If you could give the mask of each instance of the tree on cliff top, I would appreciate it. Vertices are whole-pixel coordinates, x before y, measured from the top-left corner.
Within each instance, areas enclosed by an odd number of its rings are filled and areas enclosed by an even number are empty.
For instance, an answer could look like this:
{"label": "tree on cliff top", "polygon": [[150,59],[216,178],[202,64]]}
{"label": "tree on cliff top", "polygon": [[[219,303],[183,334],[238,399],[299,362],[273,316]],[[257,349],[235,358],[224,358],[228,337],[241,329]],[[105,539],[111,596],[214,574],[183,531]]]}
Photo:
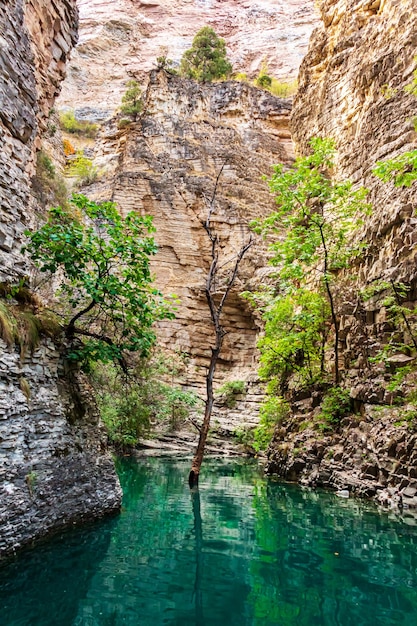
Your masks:
{"label": "tree on cliff top", "polygon": [[133,210],[123,218],[113,202],[96,203],[81,194],[74,194],[69,202],[68,208],[56,207],[49,211],[47,222],[35,232],[25,231],[30,241],[25,248],[39,269],[49,277],[55,276],[59,279],[62,301],[60,313],[69,345],[68,357],[85,363],[97,361],[116,361],[126,371],[125,352],[132,352],[147,356],[155,341],[155,334],[152,328],[155,320],[174,317],[161,293],[154,287],[150,270],[150,257],[156,253],[157,248],[152,235],[154,229],[151,216],[138,216]]}
{"label": "tree on cliff top", "polygon": [[225,40],[218,37],[213,29],[206,26],[199,31],[194,38],[191,48],[185,52],[181,60],[181,66],[180,71],[183,76],[194,79],[201,82],[209,82],[215,79],[226,78],[232,71],[232,64],[227,60]]}

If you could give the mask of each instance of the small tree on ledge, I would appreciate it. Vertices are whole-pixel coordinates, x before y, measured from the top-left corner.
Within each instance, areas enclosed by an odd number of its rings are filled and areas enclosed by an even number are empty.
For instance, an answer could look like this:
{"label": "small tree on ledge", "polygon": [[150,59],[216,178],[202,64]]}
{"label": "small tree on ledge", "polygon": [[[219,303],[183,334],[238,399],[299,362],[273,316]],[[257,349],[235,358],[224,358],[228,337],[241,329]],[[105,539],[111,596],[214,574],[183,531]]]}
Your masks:
{"label": "small tree on ledge", "polygon": [[218,37],[213,29],[206,26],[199,31],[194,38],[191,48],[185,52],[181,60],[181,64],[180,71],[181,75],[202,82],[210,82],[215,79],[227,78],[232,73],[232,66],[226,55],[226,47],[224,39]]}

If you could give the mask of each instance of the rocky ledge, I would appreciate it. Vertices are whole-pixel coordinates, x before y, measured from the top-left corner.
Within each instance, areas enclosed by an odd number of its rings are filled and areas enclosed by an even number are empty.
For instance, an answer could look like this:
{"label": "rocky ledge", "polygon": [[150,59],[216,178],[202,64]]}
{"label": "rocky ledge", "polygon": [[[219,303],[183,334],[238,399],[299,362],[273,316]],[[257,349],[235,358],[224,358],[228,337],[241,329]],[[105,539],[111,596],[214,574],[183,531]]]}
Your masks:
{"label": "rocky ledge", "polygon": [[381,405],[363,404],[359,414],[353,414],[343,419],[338,427],[329,431],[315,419],[320,409],[311,410],[312,398],[296,402],[294,413],[277,428],[268,452],[267,473],[277,475],[289,481],[296,481],[305,486],[329,488],[346,497],[353,495],[372,498],[381,505],[408,509],[417,508],[417,450],[415,446],[417,435],[412,418],[414,413],[406,407],[385,407]]}

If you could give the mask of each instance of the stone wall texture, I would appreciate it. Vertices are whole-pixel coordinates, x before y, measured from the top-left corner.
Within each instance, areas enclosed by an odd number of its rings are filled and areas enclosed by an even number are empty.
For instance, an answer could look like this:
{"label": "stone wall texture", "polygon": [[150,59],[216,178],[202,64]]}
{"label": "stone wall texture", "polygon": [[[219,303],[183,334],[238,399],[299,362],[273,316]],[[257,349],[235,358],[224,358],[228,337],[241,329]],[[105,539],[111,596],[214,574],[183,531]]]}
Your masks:
{"label": "stone wall texture", "polygon": [[[53,343],[45,339],[34,353],[26,355],[0,341],[0,558],[52,530],[118,509],[121,498],[120,488],[96,414],[88,408],[91,398],[86,385],[75,373],[64,372],[61,357]],[[52,1],[11,0],[0,4],[0,282],[12,283],[31,273],[31,268],[20,252],[24,229],[36,221],[34,201],[31,196],[31,178],[34,173],[35,154],[65,72],[65,63],[77,36],[77,14],[75,0]]]}
{"label": "stone wall texture", "polygon": [[[360,412],[356,418],[343,420],[336,433],[318,435],[312,424],[320,412],[314,397],[301,399],[293,405],[293,414],[277,431],[269,452],[269,471],[310,484],[350,489],[365,495],[374,495],[381,503],[402,497],[408,506],[415,507],[417,488],[415,462],[415,402],[406,403],[401,409],[388,407],[396,400],[387,388],[396,367],[409,363],[414,366],[414,359],[400,350],[388,360],[391,371],[381,362],[372,365],[369,359],[391,340],[412,344],[408,333],[399,334],[390,323],[381,297],[372,298],[364,306],[365,310],[358,314],[358,289],[379,280],[404,281],[410,285],[409,304],[412,309],[416,300],[416,185],[406,188],[395,188],[393,184],[384,184],[371,173],[377,161],[390,158],[417,147],[417,137],[413,121],[417,113],[417,99],[404,88],[411,83],[416,66],[417,17],[415,0],[323,0],[320,4],[322,23],[313,33],[307,54],[300,68],[299,90],[294,102],[291,127],[298,152],[307,154],[309,139],[314,136],[334,137],[338,152],[335,174],[368,188],[373,209],[363,228],[362,235],[368,245],[360,264],[350,270],[352,300],[340,313],[340,343],[344,383]],[[409,374],[408,387],[400,385],[396,393],[404,396],[415,388],[415,375]]]}
{"label": "stone wall texture", "polygon": [[314,136],[329,136],[336,140],[338,155],[337,175],[348,178],[370,189],[373,213],[366,226],[366,239],[370,244],[367,261],[362,267],[360,277],[362,282],[391,277],[395,279],[413,281],[416,277],[415,250],[415,217],[412,210],[415,205],[415,189],[395,189],[393,185],[382,184],[371,172],[377,161],[392,157],[416,147],[417,134],[414,129],[413,119],[417,114],[417,98],[404,89],[413,79],[417,41],[417,14],[414,0],[326,0],[321,2],[322,26],[315,30],[310,42],[309,51],[300,68],[299,91],[295,99],[292,120],[293,137],[301,151],[306,152],[308,140]]}
{"label": "stone wall texture", "polygon": [[[136,210],[153,216],[159,250],[153,265],[157,284],[166,295],[174,293],[180,298],[175,320],[160,323],[158,333],[162,347],[187,356],[186,386],[204,396],[205,378],[214,339],[214,334],[204,290],[211,261],[211,244],[204,227],[216,180],[219,175],[212,221],[221,242],[219,284],[224,281],[240,248],[249,238],[248,222],[271,211],[274,201],[262,176],[269,176],[273,163],[290,161],[292,153],[288,124],[291,102],[272,96],[267,92],[233,81],[203,85],[155,71],[151,73],[143,112],[137,122],[120,131],[114,120],[105,125],[96,152],[95,165],[102,171],[101,180],[84,191],[100,199],[113,199],[122,211]],[[259,391],[253,389],[256,378],[256,342],[260,326],[247,303],[238,294],[259,284],[267,272],[265,245],[257,240],[243,260],[235,286],[225,305],[223,318],[226,334],[216,378],[217,386],[226,380],[245,380],[248,384],[247,392],[231,418],[230,410],[222,421],[231,432],[244,420],[251,421],[255,417],[250,402],[259,400]]]}
{"label": "stone wall texture", "polygon": [[11,281],[28,274],[30,269],[20,252],[23,241],[23,231],[33,220],[33,210],[30,192],[30,181],[35,171],[34,160],[35,149],[39,146],[39,132],[46,127],[49,112],[59,91],[65,71],[65,64],[70,50],[76,41],[77,17],[75,0],[56,2],[45,0],[41,2],[12,0],[0,5],[0,140],[1,144],[0,159],[0,281]]}
{"label": "stone wall texture", "polygon": [[80,20],[80,40],[71,60],[59,105],[75,109],[78,116],[86,116],[92,119],[107,119],[119,105],[128,79],[135,78],[142,82],[150,70],[156,68],[156,58],[165,55],[178,65],[185,50],[189,48],[196,33],[204,26],[210,26],[226,40],[227,50],[235,71],[247,73],[250,78],[255,78],[265,60],[271,74],[282,79],[295,78],[300,63],[306,51],[309,36],[318,19],[313,0],[159,0],[136,2],[138,0],[79,0]]}

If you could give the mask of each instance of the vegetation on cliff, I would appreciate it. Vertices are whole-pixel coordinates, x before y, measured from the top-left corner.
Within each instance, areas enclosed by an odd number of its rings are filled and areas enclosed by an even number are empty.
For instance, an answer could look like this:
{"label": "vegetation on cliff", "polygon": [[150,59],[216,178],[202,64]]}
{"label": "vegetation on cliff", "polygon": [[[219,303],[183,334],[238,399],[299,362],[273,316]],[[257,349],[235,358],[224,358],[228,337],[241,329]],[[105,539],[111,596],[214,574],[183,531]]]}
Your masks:
{"label": "vegetation on cliff", "polygon": [[151,218],[138,216],[135,212],[129,212],[123,219],[113,202],[94,203],[81,194],[71,196],[68,207],[58,207],[50,209],[47,222],[35,232],[26,231],[29,241],[25,249],[47,281],[56,280],[60,283],[61,304],[59,312],[69,345],[68,357],[86,365],[92,361],[116,361],[126,370],[125,353],[133,352],[144,356],[148,355],[156,339],[152,326],[156,320],[174,316],[159,290],[154,287],[150,270],[150,257],[156,253],[156,245],[152,235],[154,229]]}
{"label": "vegetation on cliff", "polygon": [[217,36],[213,29],[209,27],[203,27],[196,35],[193,40],[192,47],[184,53],[181,62],[180,73],[185,77],[194,79],[201,82],[209,82],[215,79],[220,79],[228,77],[232,71],[232,66],[227,57],[225,40]]}

